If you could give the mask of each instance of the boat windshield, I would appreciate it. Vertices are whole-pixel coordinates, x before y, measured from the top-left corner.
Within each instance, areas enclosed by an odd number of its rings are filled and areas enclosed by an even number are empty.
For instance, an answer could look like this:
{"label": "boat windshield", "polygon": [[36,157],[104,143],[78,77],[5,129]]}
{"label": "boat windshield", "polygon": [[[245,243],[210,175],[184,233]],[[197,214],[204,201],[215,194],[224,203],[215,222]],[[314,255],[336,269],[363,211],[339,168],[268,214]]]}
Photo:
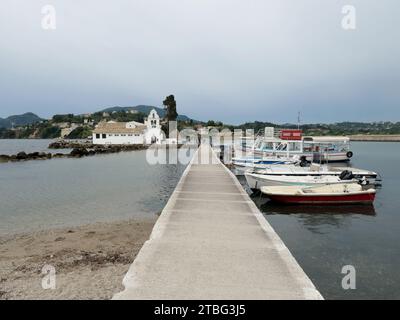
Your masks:
{"label": "boat windshield", "polygon": [[276,146],[276,150],[279,151],[286,151],[288,146],[286,143],[280,143]]}
{"label": "boat windshield", "polygon": [[273,142],[268,142],[264,141],[261,146],[261,150],[266,151],[270,151],[274,150],[274,146]]}
{"label": "boat windshield", "polygon": [[331,143],[317,143],[313,144],[313,148],[312,148],[314,152],[345,152],[349,151],[349,144],[345,143],[341,143],[333,142]]}
{"label": "boat windshield", "polygon": [[289,150],[292,151],[297,152],[301,152],[302,150],[302,145],[301,141],[295,142],[289,142]]}
{"label": "boat windshield", "polygon": [[350,140],[346,137],[304,137],[304,152],[346,152],[350,150]]}

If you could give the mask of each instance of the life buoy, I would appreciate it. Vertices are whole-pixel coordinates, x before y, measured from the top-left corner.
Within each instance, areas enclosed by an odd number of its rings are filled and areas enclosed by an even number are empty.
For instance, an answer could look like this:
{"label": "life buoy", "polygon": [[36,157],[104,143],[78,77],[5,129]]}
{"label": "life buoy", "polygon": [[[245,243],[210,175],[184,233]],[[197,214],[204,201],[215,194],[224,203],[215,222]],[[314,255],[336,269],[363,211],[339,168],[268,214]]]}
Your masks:
{"label": "life buoy", "polygon": [[348,158],[352,158],[353,154],[353,152],[352,151],[348,151],[346,155]]}

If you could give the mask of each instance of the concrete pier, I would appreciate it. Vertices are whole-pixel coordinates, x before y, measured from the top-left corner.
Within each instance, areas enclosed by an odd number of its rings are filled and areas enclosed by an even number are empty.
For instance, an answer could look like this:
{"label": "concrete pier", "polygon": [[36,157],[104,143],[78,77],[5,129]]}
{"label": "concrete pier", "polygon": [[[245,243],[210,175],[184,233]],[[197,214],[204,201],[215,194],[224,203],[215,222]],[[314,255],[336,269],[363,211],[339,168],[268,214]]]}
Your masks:
{"label": "concrete pier", "polygon": [[236,178],[216,157],[208,145],[202,145],[187,168],[155,225],[150,238],[144,245],[123,280],[125,290],[115,295],[113,299],[323,299],[320,294],[281,240],[251,200]]}

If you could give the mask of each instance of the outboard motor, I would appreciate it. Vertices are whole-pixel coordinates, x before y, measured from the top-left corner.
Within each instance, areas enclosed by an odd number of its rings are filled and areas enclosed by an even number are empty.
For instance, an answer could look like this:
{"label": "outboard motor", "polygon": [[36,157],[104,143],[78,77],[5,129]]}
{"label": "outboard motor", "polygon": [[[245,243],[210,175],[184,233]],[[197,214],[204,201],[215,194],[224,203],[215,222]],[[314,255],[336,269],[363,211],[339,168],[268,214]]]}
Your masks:
{"label": "outboard motor", "polygon": [[301,156],[300,159],[300,165],[301,167],[305,167],[309,164],[308,163],[306,159],[306,156]]}
{"label": "outboard motor", "polygon": [[350,180],[354,178],[354,176],[352,172],[353,171],[345,170],[339,175],[339,178],[342,180]]}

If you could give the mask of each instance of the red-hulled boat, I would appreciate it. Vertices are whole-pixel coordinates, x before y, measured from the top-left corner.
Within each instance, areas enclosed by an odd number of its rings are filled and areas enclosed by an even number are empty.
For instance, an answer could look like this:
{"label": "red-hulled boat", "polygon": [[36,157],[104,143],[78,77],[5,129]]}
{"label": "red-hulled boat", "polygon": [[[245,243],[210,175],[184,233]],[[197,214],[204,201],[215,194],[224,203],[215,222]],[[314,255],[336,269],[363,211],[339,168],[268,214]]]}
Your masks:
{"label": "red-hulled boat", "polygon": [[293,186],[262,187],[260,191],[272,200],[278,202],[290,204],[325,204],[330,205],[353,204],[372,204],[375,198],[376,190],[374,189],[363,190],[361,185],[357,184],[333,184],[331,185],[319,186],[315,187]]}

